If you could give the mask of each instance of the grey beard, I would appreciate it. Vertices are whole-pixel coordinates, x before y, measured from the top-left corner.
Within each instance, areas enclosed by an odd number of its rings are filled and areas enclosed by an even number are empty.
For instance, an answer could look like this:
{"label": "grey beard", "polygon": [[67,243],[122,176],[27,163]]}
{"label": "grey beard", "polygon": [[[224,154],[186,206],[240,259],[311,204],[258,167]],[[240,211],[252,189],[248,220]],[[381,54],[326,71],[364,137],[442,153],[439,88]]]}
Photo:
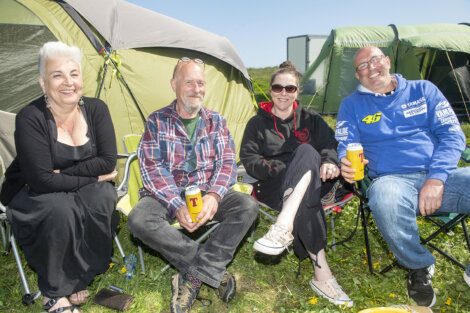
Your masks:
{"label": "grey beard", "polygon": [[183,107],[186,112],[187,113],[191,115],[198,112],[201,109],[202,105],[203,104],[196,106],[198,107],[194,107],[186,103],[183,103]]}

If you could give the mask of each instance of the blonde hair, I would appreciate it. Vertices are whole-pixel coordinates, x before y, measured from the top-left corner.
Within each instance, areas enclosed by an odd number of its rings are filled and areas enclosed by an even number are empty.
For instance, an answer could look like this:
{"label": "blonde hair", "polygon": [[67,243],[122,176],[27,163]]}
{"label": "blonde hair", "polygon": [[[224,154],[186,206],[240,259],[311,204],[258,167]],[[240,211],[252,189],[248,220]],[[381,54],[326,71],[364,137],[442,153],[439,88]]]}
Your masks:
{"label": "blonde hair", "polygon": [[62,42],[58,41],[51,41],[45,43],[41,48],[39,52],[39,59],[38,64],[40,77],[45,78],[45,69],[47,60],[52,59],[58,57],[66,57],[78,64],[81,72],[81,61],[82,55],[81,51],[78,47],[74,46],[70,46]]}

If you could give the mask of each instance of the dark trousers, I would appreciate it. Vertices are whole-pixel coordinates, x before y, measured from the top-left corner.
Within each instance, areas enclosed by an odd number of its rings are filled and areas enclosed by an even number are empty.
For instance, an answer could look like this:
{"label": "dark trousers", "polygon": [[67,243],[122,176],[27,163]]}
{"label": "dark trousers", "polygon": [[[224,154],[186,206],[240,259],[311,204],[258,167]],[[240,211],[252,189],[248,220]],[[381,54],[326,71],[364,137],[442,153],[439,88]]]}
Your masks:
{"label": "dark trousers", "polygon": [[294,221],[293,229],[294,241],[294,251],[300,259],[306,258],[308,255],[307,251],[315,254],[326,247],[326,226],[325,215],[321,203],[321,198],[326,192],[330,190],[334,182],[330,182],[322,184],[319,171],[321,164],[321,158],[318,152],[309,144],[303,144],[296,149],[293,154],[285,172],[279,177],[264,181],[258,181],[254,187],[256,196],[258,200],[268,205],[272,208],[279,211],[282,209],[283,201],[282,197],[287,189],[295,187],[303,176],[309,171],[311,171],[311,181],[302,200]]}
{"label": "dark trousers", "polygon": [[198,278],[205,283],[215,288],[218,287],[228,264],[233,258],[235,251],[256,218],[258,213],[258,205],[251,196],[231,190],[224,196],[219,204],[218,210],[213,219],[221,223],[204,243],[197,243],[182,232],[170,225],[173,220],[169,216],[167,208],[154,198],[147,196],[142,198],[131,212],[128,221],[129,228],[134,235],[151,248],[157,251],[182,273],[188,273]]}

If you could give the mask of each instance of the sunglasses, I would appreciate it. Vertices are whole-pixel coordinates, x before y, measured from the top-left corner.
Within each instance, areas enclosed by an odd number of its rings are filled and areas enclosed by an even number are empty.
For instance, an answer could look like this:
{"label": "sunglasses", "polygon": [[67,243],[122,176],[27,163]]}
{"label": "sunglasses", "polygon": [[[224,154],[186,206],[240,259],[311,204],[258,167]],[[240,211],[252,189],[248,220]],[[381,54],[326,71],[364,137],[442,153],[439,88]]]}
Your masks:
{"label": "sunglasses", "polygon": [[198,58],[190,59],[192,58],[186,57],[182,57],[179,59],[179,63],[180,61],[183,62],[189,62],[193,61],[195,63],[204,65],[205,64],[204,61]]}
{"label": "sunglasses", "polygon": [[275,84],[271,86],[271,91],[275,92],[276,93],[281,93],[284,88],[286,92],[287,93],[295,93],[298,89],[298,87],[294,85],[290,85],[284,86],[277,84]]}

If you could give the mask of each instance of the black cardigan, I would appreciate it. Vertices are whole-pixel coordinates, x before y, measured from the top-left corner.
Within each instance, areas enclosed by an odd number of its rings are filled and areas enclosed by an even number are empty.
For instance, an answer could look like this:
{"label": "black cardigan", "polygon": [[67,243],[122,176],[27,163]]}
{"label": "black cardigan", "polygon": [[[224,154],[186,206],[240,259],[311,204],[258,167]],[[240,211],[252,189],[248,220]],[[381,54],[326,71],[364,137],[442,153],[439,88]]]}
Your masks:
{"label": "black cardigan", "polygon": [[3,185],[0,196],[0,201],[6,206],[14,196],[25,184],[29,186],[30,190],[39,194],[54,192],[62,192],[75,191],[82,186],[96,182],[99,175],[110,173],[116,168],[117,153],[114,129],[108,108],[101,99],[83,97],[88,124],[91,143],[96,147],[96,154],[88,159],[76,163],[71,167],[60,169],[60,173],[54,173],[52,150],[51,144],[54,140],[48,124],[53,117],[51,113],[47,108],[43,97],[35,100],[21,110],[16,117],[15,136],[15,142],[17,153],[16,157],[5,173],[6,180]]}

